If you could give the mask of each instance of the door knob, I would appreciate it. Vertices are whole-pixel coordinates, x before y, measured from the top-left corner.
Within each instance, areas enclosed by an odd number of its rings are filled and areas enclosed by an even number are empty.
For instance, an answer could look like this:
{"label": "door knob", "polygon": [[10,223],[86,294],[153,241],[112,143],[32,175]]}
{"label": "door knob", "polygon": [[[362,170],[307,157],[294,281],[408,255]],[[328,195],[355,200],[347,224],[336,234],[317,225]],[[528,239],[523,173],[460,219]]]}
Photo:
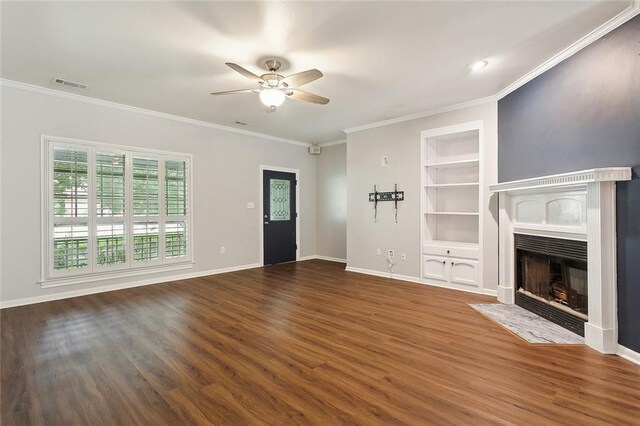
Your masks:
{"label": "door knob", "polygon": [[264,221],[264,224],[269,224],[269,222],[268,221]]}
{"label": "door knob", "polygon": [[264,219],[268,219],[268,216],[266,215],[264,215]]}

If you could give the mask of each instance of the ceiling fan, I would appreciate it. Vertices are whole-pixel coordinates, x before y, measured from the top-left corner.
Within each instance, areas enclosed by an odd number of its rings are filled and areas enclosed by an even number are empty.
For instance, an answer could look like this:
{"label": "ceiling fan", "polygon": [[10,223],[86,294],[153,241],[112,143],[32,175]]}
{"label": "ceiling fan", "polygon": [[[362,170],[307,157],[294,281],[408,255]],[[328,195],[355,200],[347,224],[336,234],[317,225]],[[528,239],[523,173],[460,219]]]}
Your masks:
{"label": "ceiling fan", "polygon": [[274,112],[278,106],[282,105],[286,98],[324,105],[331,101],[327,98],[304,91],[297,88],[318,79],[324,75],[318,69],[312,69],[298,73],[285,77],[277,73],[282,64],[278,61],[274,59],[264,62],[268,72],[259,76],[236,64],[232,63],[226,63],[230,68],[251,80],[257,83],[259,87],[251,89],[244,89],[216,92],[210,93],[213,95],[221,95],[251,93],[258,93],[262,103],[269,108],[266,112]]}

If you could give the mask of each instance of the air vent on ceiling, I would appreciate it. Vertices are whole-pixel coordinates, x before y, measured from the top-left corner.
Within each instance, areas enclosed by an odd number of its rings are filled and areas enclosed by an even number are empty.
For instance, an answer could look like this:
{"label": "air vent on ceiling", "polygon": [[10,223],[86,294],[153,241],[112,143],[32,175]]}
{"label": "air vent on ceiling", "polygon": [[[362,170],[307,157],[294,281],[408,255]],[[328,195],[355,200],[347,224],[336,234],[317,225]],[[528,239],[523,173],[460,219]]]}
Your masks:
{"label": "air vent on ceiling", "polygon": [[67,80],[60,78],[54,78],[53,81],[56,84],[64,85],[65,86],[83,90],[87,89],[89,86],[84,84]]}

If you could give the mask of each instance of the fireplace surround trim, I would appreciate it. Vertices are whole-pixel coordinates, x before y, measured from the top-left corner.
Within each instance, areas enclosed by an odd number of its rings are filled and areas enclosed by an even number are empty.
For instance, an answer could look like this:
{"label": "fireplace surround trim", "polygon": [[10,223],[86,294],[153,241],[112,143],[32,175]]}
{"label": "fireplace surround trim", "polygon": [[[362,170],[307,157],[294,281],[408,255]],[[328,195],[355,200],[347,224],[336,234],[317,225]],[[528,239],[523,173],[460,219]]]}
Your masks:
{"label": "fireplace surround trim", "polygon": [[515,301],[516,272],[515,262],[514,233],[520,233],[567,239],[586,240],[588,249],[588,303],[589,319],[585,326],[585,344],[603,353],[616,353],[618,349],[617,334],[616,226],[615,219],[615,181],[631,180],[631,167],[613,167],[593,169],[501,183],[490,186],[490,190],[499,194],[499,271],[498,301],[512,305]]}

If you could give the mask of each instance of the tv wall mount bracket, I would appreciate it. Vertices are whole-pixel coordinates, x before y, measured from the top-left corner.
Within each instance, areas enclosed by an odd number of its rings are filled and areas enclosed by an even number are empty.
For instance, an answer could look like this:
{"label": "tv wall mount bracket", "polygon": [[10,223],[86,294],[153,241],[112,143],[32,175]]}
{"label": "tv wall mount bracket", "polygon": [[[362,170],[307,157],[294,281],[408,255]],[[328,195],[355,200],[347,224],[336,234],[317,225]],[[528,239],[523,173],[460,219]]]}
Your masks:
{"label": "tv wall mount bracket", "polygon": [[395,220],[396,224],[398,221],[398,201],[404,201],[404,191],[398,191],[398,186],[396,183],[394,186],[394,191],[383,192],[379,192],[376,185],[374,185],[374,192],[368,193],[368,201],[374,203],[374,222],[377,222],[377,211],[378,203],[387,201],[394,202]]}

